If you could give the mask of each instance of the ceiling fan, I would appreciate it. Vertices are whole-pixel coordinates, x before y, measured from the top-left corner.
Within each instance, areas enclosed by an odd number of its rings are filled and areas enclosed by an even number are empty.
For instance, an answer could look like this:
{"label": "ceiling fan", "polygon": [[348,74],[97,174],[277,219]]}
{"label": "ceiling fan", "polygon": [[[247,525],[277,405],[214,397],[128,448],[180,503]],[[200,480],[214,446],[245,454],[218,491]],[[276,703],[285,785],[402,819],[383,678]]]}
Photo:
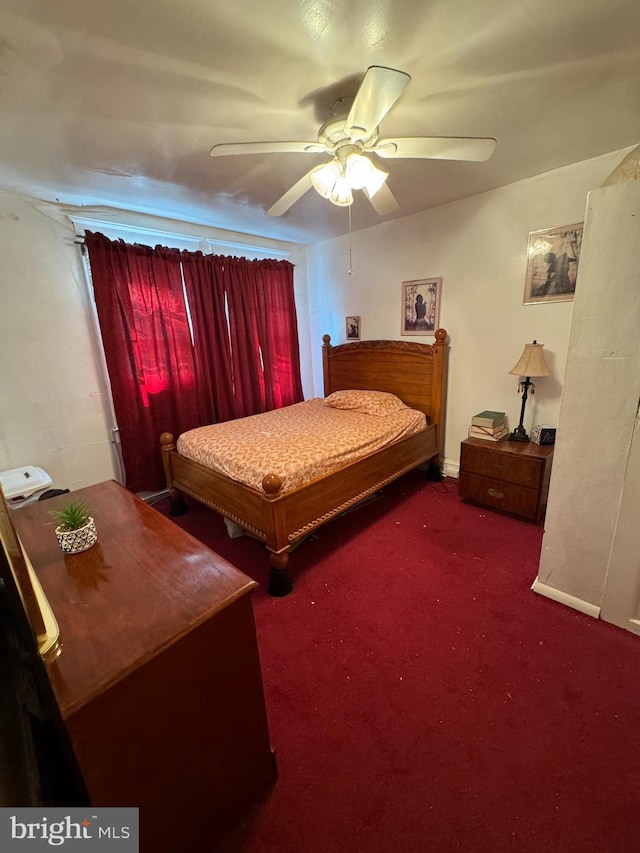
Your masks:
{"label": "ceiling fan", "polygon": [[353,190],[362,189],[378,214],[384,215],[397,209],[399,205],[386,183],[388,173],[378,168],[367,155],[372,154],[384,159],[398,158],[485,161],[492,155],[496,145],[496,139],[473,137],[379,137],[379,124],[398,99],[412,78],[407,73],[382,66],[370,66],[347,112],[342,98],[334,106],[335,116],[320,127],[317,142],[257,142],[216,144],[210,151],[211,156],[246,154],[291,153],[329,154],[333,159],[310,170],[286,192],[266,213],[270,216],[281,216],[312,187],[336,205],[347,206],[353,203]]}

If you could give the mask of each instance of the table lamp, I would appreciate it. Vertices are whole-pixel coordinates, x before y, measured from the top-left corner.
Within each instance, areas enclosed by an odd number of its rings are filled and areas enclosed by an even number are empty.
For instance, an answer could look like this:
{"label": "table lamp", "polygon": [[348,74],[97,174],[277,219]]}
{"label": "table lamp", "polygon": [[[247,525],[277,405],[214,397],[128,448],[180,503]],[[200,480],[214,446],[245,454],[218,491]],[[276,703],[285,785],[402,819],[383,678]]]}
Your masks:
{"label": "table lamp", "polygon": [[531,389],[531,394],[535,394],[535,384],[531,381],[531,377],[541,377],[551,375],[545,363],[543,352],[543,345],[534,340],[531,344],[526,344],[523,352],[518,362],[509,373],[526,379],[519,381],[518,392],[522,394],[522,401],[519,425],[509,434],[508,439],[512,441],[528,442],[530,440],[523,426],[525,410],[529,389]]}

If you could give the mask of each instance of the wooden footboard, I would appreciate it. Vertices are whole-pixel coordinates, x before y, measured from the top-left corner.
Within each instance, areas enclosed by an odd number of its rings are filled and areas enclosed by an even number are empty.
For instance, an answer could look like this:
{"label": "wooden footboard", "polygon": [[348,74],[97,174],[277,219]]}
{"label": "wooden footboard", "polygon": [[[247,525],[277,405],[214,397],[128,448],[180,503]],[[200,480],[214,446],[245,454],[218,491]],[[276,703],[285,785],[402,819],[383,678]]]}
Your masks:
{"label": "wooden footboard", "polygon": [[273,595],[285,595],[293,588],[287,567],[291,548],[314,530],[382,488],[403,474],[438,455],[437,426],[431,426],[356,462],[290,492],[280,493],[280,477],[273,473],[264,475],[262,492],[247,487],[177,453],[173,436],[167,433],[162,435],[161,442],[167,482],[172,500],[179,511],[181,494],[187,494],[243,527],[253,536],[263,541],[270,553],[271,571],[269,590]]}
{"label": "wooden footboard", "polygon": [[165,432],[161,437],[163,462],[174,513],[181,512],[182,494],[186,494],[213,509],[242,527],[265,544],[270,553],[271,570],[269,593],[282,597],[292,590],[292,582],[288,570],[289,553],[294,545],[314,530],[415,467],[430,460],[439,462],[444,448],[443,431],[447,359],[446,330],[436,331],[434,345],[419,344],[403,341],[365,341],[331,347],[329,335],[323,337],[323,361],[325,380],[325,395],[350,388],[387,391],[393,393],[409,405],[424,412],[430,424],[424,430],[397,441],[353,463],[292,491],[283,493],[277,472],[265,472],[261,490],[250,488],[181,455],[177,451],[173,435]]}

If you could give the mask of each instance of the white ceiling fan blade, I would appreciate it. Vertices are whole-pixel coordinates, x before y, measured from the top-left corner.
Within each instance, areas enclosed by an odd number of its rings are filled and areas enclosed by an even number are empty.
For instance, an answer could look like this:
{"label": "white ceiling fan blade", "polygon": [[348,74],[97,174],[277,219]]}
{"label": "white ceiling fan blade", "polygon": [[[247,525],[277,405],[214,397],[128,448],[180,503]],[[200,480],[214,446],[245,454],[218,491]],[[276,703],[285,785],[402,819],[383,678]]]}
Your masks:
{"label": "white ceiling fan blade", "polygon": [[363,81],[356,95],[345,124],[345,129],[353,141],[369,139],[374,133],[378,125],[399,97],[411,79],[410,75],[401,71],[381,66],[371,66],[367,71]]}
{"label": "white ceiling fan blade", "polygon": [[399,205],[385,181],[372,198],[365,188],[364,193],[377,213],[382,216],[392,212],[399,208]]}
{"label": "white ceiling fan blade", "polygon": [[310,170],[288,190],[275,203],[267,212],[267,215],[273,217],[281,216],[312,187],[311,178],[311,172],[314,170]]}
{"label": "white ceiling fan blade", "polygon": [[290,141],[288,142],[259,142],[237,143],[225,143],[214,145],[210,151],[210,157],[220,156],[246,154],[293,153],[325,153],[326,149],[324,145],[316,142],[306,142]]}
{"label": "white ceiling fan blade", "polygon": [[458,160],[482,162],[490,158],[497,144],[494,138],[442,137],[408,137],[406,138],[390,138],[379,140],[373,150],[379,156],[385,158],[405,158]]}

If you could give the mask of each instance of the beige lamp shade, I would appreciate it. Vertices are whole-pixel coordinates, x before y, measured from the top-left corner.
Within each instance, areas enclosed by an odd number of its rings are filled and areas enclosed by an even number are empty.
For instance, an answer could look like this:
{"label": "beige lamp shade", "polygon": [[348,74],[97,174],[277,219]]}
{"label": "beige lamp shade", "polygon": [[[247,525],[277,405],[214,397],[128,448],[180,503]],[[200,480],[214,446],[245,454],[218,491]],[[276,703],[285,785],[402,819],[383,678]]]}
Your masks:
{"label": "beige lamp shade", "polygon": [[543,345],[535,342],[526,345],[523,352],[514,368],[509,372],[511,375],[529,377],[539,377],[551,375],[544,360]]}

